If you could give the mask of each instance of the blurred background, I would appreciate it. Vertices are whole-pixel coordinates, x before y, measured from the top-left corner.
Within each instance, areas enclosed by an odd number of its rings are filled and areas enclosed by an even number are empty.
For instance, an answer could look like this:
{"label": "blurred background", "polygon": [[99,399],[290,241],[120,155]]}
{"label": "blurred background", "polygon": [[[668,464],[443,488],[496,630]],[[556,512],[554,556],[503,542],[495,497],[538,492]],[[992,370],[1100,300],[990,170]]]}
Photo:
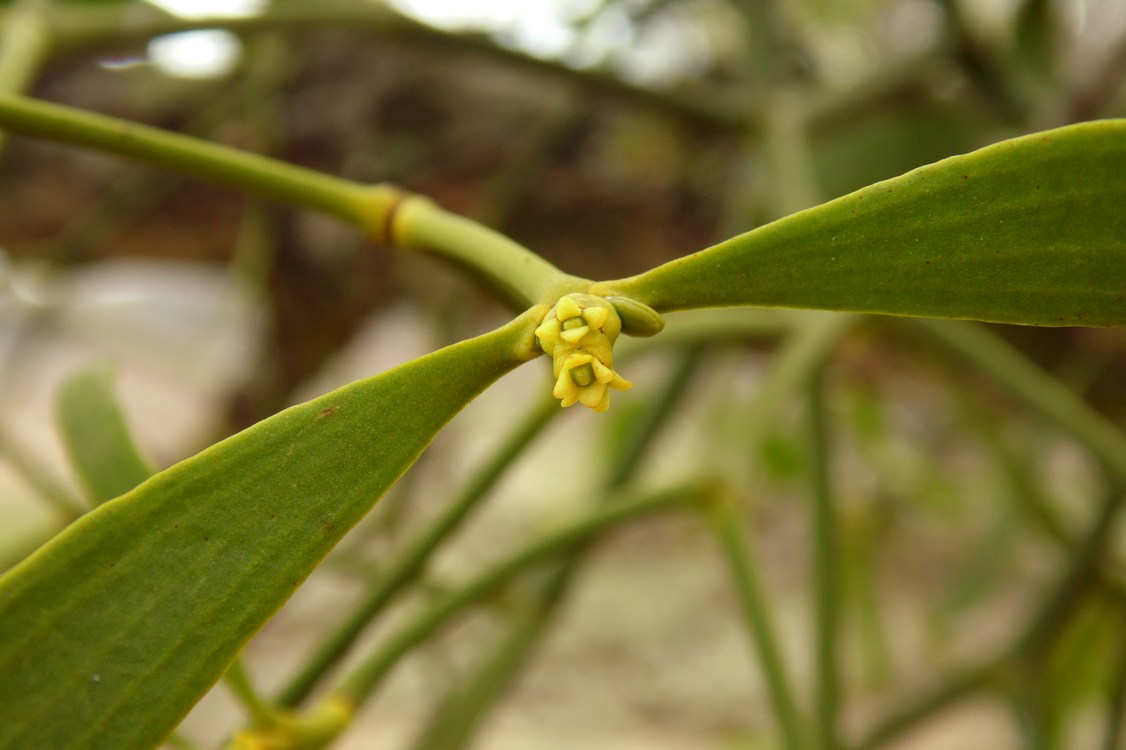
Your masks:
{"label": "blurred background", "polygon": [[[1018,134],[1088,119],[1126,116],[1126,4],[1120,0],[354,0],[103,0],[1,3],[0,87],[236,146],[362,182],[396,182],[513,237],[568,272],[599,280],[626,276],[878,180]],[[336,221],[97,153],[10,134],[0,157],[0,563],[7,566],[61,527],[62,516],[44,497],[79,494],[54,427],[54,397],[62,378],[93,359],[111,361],[123,406],[144,456],[162,468],[293,403],[498,325],[509,313],[466,276],[432,259],[384,247]],[[1091,458],[1011,401],[945,363],[909,329],[874,319],[840,341],[828,376],[837,486],[851,574],[844,658],[846,735],[855,736],[881,710],[952,665],[1003,642],[1064,559],[1058,545],[1033,530],[1012,501],[1012,470],[984,447],[992,435],[1069,529],[1082,529],[1103,483]],[[476,748],[769,748],[778,746],[762,684],[711,537],[697,521],[668,519],[640,524],[598,548],[535,655],[477,734]],[[775,343],[767,337],[717,348],[699,373],[688,403],[658,441],[645,481],[656,483],[705,471],[733,477],[745,491],[784,646],[806,691],[811,667],[805,477],[798,408],[786,409],[749,451],[739,440]],[[267,691],[279,683],[395,543],[432,516],[540,397],[546,377],[538,362],[507,378],[466,411],[247,651],[251,670]],[[585,481],[552,468],[561,451],[610,451],[678,360],[671,351],[621,359],[620,372],[640,385],[603,418],[567,411],[437,562],[427,580],[437,588],[566,517]],[[405,663],[340,747],[413,747],[435,704],[472,667],[474,655],[501,630],[503,601],[464,622]],[[1121,331],[994,329],[1119,424],[1126,422],[1126,346]],[[1126,621],[1095,606],[1078,617],[1056,657],[1061,681],[1075,692],[1058,719],[1057,747],[1097,748],[1107,686]],[[964,703],[888,747],[1029,747],[1005,701],[987,695]],[[185,733],[214,745],[239,724],[235,705],[220,687],[188,718]]]}

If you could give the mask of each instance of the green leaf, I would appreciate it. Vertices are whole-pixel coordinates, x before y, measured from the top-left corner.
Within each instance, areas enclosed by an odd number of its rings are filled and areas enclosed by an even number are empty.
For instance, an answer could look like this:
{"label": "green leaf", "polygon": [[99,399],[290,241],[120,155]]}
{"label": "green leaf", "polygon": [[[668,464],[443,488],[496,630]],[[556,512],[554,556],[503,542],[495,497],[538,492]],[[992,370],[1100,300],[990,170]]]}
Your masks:
{"label": "green leaf", "polygon": [[82,369],[67,379],[60,388],[56,406],[58,421],[65,446],[75,469],[96,506],[125,493],[151,476],[152,470],[138,452],[112,388],[112,367],[103,362]]}
{"label": "green leaf", "polygon": [[287,410],[153,477],[134,490],[91,511],[0,580],[0,747],[123,750],[155,746],[220,676],[243,646],[337,542],[417,458],[441,427],[490,383],[532,355],[532,330],[544,310],[535,308],[502,329],[443,350]]}
{"label": "green leaf", "polygon": [[1105,326],[1126,324],[1126,119],[1084,123],[1009,140],[965,155],[949,158],[788,217],[631,278],[596,284],[591,293],[632,297],[662,312],[691,308],[741,305],[813,308],[934,317],[967,318],[1019,324]]}

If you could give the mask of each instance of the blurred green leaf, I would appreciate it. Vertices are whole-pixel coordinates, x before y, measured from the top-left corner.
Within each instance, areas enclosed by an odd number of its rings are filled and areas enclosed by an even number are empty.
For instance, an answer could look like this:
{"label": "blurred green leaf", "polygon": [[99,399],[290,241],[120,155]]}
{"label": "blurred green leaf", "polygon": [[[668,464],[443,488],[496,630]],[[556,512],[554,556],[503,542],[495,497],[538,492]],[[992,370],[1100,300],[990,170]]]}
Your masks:
{"label": "blurred green leaf", "polygon": [[123,494],[137,486],[152,474],[152,470],[138,452],[112,388],[112,368],[106,363],[98,363],[78,371],[63,383],[58,394],[56,409],[61,434],[72,463],[95,506]]}
{"label": "blurred green leaf", "polygon": [[962,156],[952,157],[772,223],[711,248],[671,262],[631,278],[597,284],[591,292],[632,297],[662,311],[721,306],[799,307],[935,317],[967,318],[1019,324],[1107,326],[1126,323],[1126,119],[1084,123],[1009,140]]}
{"label": "blurred green leaf", "polygon": [[133,491],[90,512],[0,580],[0,747],[121,750],[152,747],[168,734],[202,694],[217,680],[245,643],[284,602],[329,551],[420,454],[442,426],[489,384],[530,356],[535,309],[497,331],[448,348],[282,412],[149,479]]}

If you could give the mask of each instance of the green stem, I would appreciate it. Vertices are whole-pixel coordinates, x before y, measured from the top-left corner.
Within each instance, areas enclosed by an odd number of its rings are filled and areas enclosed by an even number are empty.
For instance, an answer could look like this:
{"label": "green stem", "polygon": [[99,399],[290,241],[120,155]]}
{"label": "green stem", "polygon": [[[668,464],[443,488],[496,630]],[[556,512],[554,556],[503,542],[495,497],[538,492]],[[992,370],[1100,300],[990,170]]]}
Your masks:
{"label": "green stem", "polygon": [[79,517],[87,510],[85,504],[69,492],[63,485],[50,475],[49,471],[6,434],[5,429],[0,425],[0,457],[4,458],[35,490],[58,511],[66,522]]}
{"label": "green stem", "polygon": [[1100,577],[1092,574],[1096,570],[1113,528],[1113,523],[1122,505],[1122,496],[1113,491],[1105,499],[1091,528],[1080,543],[1075,546],[1068,568],[1049,596],[1045,598],[1036,614],[1029,622],[1024,632],[1013,644],[1011,652],[1012,658],[1027,659],[1046,654],[1053,640],[1079,608],[1078,602],[1090,592]]}
{"label": "green stem", "polygon": [[854,746],[854,750],[873,750],[900,736],[923,721],[992,685],[996,681],[997,663],[990,662],[969,671],[956,675],[887,717]]}
{"label": "green stem", "polygon": [[279,705],[293,707],[303,701],[328,671],[337,664],[365,628],[405,586],[417,578],[441,543],[461,526],[513,463],[561,410],[555,400],[551,398],[532,411],[466,486],[456,500],[394,559],[372,589],[367,592],[360,603],[336,630],[318,646],[314,654],[293,679],[282,688],[277,698]]}
{"label": "green stem", "polygon": [[263,196],[328,213],[355,225],[374,239],[432,252],[469,269],[484,277],[519,309],[553,301],[564,293],[585,290],[591,282],[564,274],[546,261],[503,235],[465,218],[447,212],[420,196],[409,196],[391,185],[364,185],[265,157],[136,123],[23,97],[0,94],[0,126],[28,135],[44,137],[148,161],[159,166]]}
{"label": "green stem", "polygon": [[445,258],[482,276],[513,306],[520,309],[539,303],[554,304],[563,294],[585,291],[593,282],[563,273],[550,263],[502,234],[463,217],[445,211],[421,196],[413,196],[404,200],[394,213],[394,221],[389,238],[396,244],[405,247],[431,250]]}
{"label": "green stem", "polygon": [[413,745],[411,750],[462,750],[470,745],[488,709],[501,698],[517,673],[526,662],[530,653],[539,642],[543,629],[544,617],[551,613],[534,603],[532,607],[517,614],[517,619],[502,636],[500,644],[492,650],[465,683],[445,698]]}
{"label": "green stem", "polygon": [[262,698],[252,683],[240,656],[234,660],[224,675],[224,681],[248,715],[250,719],[256,723],[267,723],[274,719],[275,712]]}
{"label": "green stem", "polygon": [[164,743],[175,750],[198,750],[198,746],[181,733],[177,732],[172,732]]}
{"label": "green stem", "polygon": [[[419,739],[415,749],[460,750],[471,745],[476,729],[491,706],[497,701],[528,659],[562,604],[592,544],[592,540],[571,549],[538,587],[527,610],[521,612],[499,643],[466,680],[464,687],[449,696],[433,715],[428,730]],[[606,485],[607,498],[613,501],[615,489],[624,487],[635,475],[687,393],[692,380],[706,359],[705,345],[697,343],[686,348],[662,391],[631,426],[613,463]]]}
{"label": "green stem", "polygon": [[1126,734],[1124,727],[1126,716],[1126,597],[1118,596],[1116,602],[1116,607],[1119,637],[1117,647],[1117,654],[1114,659],[1115,668],[1111,669],[1111,682],[1108,687],[1106,709],[1106,723],[1100,750],[1115,750],[1121,747],[1121,741]]}
{"label": "green stem", "polygon": [[871,750],[900,736],[920,723],[983,689],[997,684],[1005,673],[1016,676],[1018,692],[1027,687],[1027,667],[1048,653],[1056,638],[1077,610],[1078,601],[1089,592],[1096,577],[1091,575],[1103,551],[1116,514],[1122,504],[1120,495],[1110,495],[1104,502],[1096,520],[1073,556],[1067,570],[1041,603],[1033,616],[1027,619],[1028,624],[999,655],[952,678],[888,717],[872,730],[855,746],[854,750]]}
{"label": "green stem", "polygon": [[889,648],[888,625],[882,609],[878,588],[878,575],[880,570],[877,553],[881,546],[882,529],[872,528],[872,523],[862,521],[863,525],[850,536],[847,543],[843,563],[846,586],[846,600],[851,602],[859,646],[861,667],[864,681],[868,687],[885,686],[890,682],[893,669]]}
{"label": "green stem", "polygon": [[605,490],[609,492],[622,488],[635,478],[656,441],[663,433],[671,418],[688,393],[692,383],[707,357],[706,344],[697,343],[684,348],[670,377],[657,397],[638,418],[620,445],[619,452],[605,485]]}
{"label": "green stem", "polygon": [[789,750],[800,750],[806,746],[804,735],[804,722],[798,709],[772,621],[763,584],[760,580],[750,547],[748,535],[743,532],[735,498],[720,498],[712,507],[711,520],[738,593],[747,630],[756,648],[776,721],[784,739],[783,746]]}
{"label": "green stem", "polygon": [[50,50],[52,35],[48,20],[49,0],[23,0],[14,4],[4,18],[4,23],[0,31],[0,92],[17,93],[25,91],[33,80]]}
{"label": "green stem", "polygon": [[812,468],[811,475],[813,506],[813,552],[816,672],[816,715],[817,745],[823,750],[835,750],[838,746],[839,669],[836,644],[839,637],[840,587],[840,558],[838,548],[838,531],[830,478],[828,435],[825,402],[824,370],[820,369],[811,376],[808,391],[809,430],[808,438]]}
{"label": "green stem", "polygon": [[241,34],[273,29],[307,30],[310,26],[335,27],[400,39],[405,38],[445,50],[451,49],[501,60],[510,67],[557,80],[562,80],[618,101],[626,100],[715,128],[732,129],[744,127],[755,104],[734,87],[699,84],[684,90],[658,90],[626,82],[609,73],[576,68],[499,45],[483,34],[450,32],[429,25],[398,12],[385,3],[357,2],[353,0],[273,1],[264,13],[232,18],[179,18],[140,2],[68,3],[55,14],[59,46],[65,50],[105,44],[107,40],[145,40],[154,36],[191,30],[220,27]]}
{"label": "green stem", "polygon": [[401,191],[385,185],[366,186],[309,169],[137,123],[19,96],[0,94],[0,127],[32,136],[43,137],[139,159],[198,178],[245,190],[269,198],[323,211],[352,223],[374,236],[386,235],[386,216],[401,197]]}
{"label": "green stem", "polygon": [[1107,496],[1091,529],[1073,553],[1067,569],[1027,626],[1024,633],[1013,643],[1008,656],[1012,664],[1013,700],[1017,719],[1027,746],[1035,750],[1052,748],[1058,745],[1059,729],[1055,722],[1051,690],[1047,683],[1048,661],[1058,637],[1081,609],[1082,600],[1089,595],[1099,579],[1099,563],[1106,548],[1116,515],[1122,504],[1122,496],[1114,493]]}
{"label": "green stem", "polygon": [[1093,410],[1071,391],[1030,361],[1022,354],[1003,340],[980,325],[956,321],[915,320],[915,324],[921,326],[987,373],[1011,392],[1024,400],[1042,414],[1070,433],[1115,476],[1119,483],[1126,483],[1126,434]]}
{"label": "green stem", "polygon": [[811,373],[822,366],[832,349],[848,327],[859,320],[858,316],[836,313],[805,312],[799,319],[800,323],[776,352],[759,388],[747,411],[743,429],[745,448],[749,454],[759,447],[784,404],[807,381]]}
{"label": "green stem", "polygon": [[1010,124],[1021,124],[1026,118],[1026,108],[1009,80],[1009,74],[999,63],[998,56],[992,53],[975,33],[962,10],[961,0],[939,0],[938,4],[942,9],[945,21],[945,35],[949,38],[955,62],[959,64],[972,85],[977,88],[982,100]]}
{"label": "green stem", "polygon": [[488,570],[466,585],[440,597],[411,622],[385,639],[381,649],[360,664],[341,683],[333,694],[357,705],[368,697],[397,662],[415,646],[423,641],[451,619],[479,601],[493,594],[519,574],[568,549],[610,529],[641,516],[667,510],[700,500],[707,490],[697,485],[675,487],[642,499],[615,504],[553,533],[518,552]]}

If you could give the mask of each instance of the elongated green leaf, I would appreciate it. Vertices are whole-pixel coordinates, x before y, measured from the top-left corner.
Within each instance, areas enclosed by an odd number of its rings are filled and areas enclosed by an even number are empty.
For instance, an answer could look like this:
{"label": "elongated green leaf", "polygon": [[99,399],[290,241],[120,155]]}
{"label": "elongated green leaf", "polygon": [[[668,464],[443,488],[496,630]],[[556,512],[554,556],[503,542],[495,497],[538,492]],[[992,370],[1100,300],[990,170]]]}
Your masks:
{"label": "elongated green leaf", "polygon": [[218,677],[249,638],[275,612],[334,545],[419,455],[439,429],[486,386],[531,355],[532,330],[537,310],[529,312],[498,331],[467,341],[287,410],[151,478],[136,489],[93,510],[0,580],[0,748],[123,749],[151,747],[160,741]]}
{"label": "elongated green leaf", "polygon": [[791,216],[631,278],[597,284],[592,293],[630,296],[661,311],[735,305],[814,308],[935,317],[967,318],[1020,324],[1105,326],[1126,324],[1126,120],[1109,120],[1076,125],[1009,140],[962,156],[952,157]]}
{"label": "elongated green leaf", "polygon": [[80,370],[65,381],[60,389],[57,402],[57,413],[61,433],[73,466],[96,505],[121,495],[137,486],[152,474],[152,470],[138,452],[112,388],[112,370],[107,363],[99,363]]}

